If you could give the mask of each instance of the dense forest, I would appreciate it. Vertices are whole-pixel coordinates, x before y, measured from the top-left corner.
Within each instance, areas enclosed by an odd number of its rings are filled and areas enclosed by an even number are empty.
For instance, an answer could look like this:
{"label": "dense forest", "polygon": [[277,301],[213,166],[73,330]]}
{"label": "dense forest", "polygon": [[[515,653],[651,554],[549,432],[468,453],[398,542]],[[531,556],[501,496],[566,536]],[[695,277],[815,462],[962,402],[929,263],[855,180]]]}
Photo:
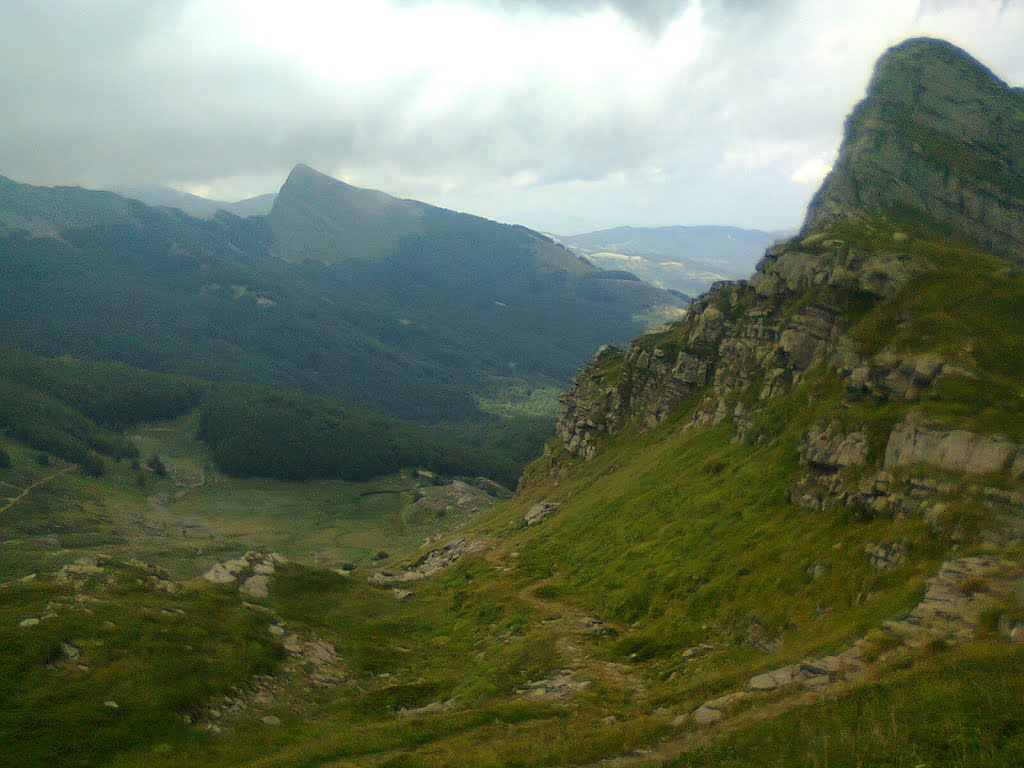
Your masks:
{"label": "dense forest", "polygon": [[198,407],[200,414],[200,437],[210,444],[217,465],[229,475],[302,479],[317,477],[364,479],[412,465],[451,475],[486,476],[513,486],[523,465],[537,454],[552,425],[547,418],[483,419],[474,423],[431,427],[405,422],[349,407],[333,400],[259,384],[243,383],[216,383],[134,369],[124,365],[67,358],[45,359],[0,345],[0,430],[30,447],[77,464],[93,474],[103,474],[107,461],[140,460],[136,448],[122,431],[134,423],[178,417]]}

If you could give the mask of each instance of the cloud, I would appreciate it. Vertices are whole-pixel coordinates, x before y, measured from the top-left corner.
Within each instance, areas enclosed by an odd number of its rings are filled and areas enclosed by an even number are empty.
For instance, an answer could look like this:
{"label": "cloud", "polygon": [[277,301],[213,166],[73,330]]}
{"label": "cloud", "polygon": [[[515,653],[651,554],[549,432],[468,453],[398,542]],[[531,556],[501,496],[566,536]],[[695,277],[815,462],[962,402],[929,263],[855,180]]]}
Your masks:
{"label": "cloud", "polygon": [[[463,0],[463,4],[494,12],[517,13],[531,12],[549,15],[580,16],[608,9],[612,9],[623,17],[636,23],[646,31],[657,34],[681,14],[689,4],[691,0]],[[409,6],[429,5],[432,0],[402,0],[401,4]]]}
{"label": "cloud", "polygon": [[304,162],[357,184],[565,234],[619,224],[724,223],[773,229],[794,226],[834,155],[845,114],[862,94],[875,59],[889,45],[914,34],[944,35],[975,54],[1011,83],[1024,81],[1024,9],[1000,2],[868,0],[855,4],[817,0],[642,2],[583,0],[366,0],[359,3],[253,0],[99,0],[84,4],[0,1],[0,99],[6,122],[0,137],[0,173],[29,182],[92,185],[166,183],[228,199],[274,190],[294,163]]}

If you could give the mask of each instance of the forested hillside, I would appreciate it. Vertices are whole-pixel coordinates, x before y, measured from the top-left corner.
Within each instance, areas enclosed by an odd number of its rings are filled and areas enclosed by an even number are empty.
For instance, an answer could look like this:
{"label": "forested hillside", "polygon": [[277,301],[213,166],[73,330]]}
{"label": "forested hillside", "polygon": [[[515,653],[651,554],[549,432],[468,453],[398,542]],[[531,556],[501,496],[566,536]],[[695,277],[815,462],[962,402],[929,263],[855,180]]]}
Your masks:
{"label": "forested hillside", "polygon": [[276,247],[271,229],[262,217],[239,218],[223,211],[210,220],[195,219],[171,208],[152,208],[114,195],[77,189],[28,187],[4,180],[0,192],[0,340],[49,356],[65,354],[124,362],[137,367],[209,379],[271,382],[338,399],[351,405],[421,422],[462,422],[480,418],[477,401],[521,384],[547,386],[566,381],[581,361],[607,338],[624,339],[654,321],[645,313],[681,302],[665,292],[584,266],[563,251],[568,264],[577,264],[582,277],[537,254],[541,237],[522,229],[421,205],[422,234],[395,238],[395,250],[375,259],[351,258],[335,265],[309,259],[292,264],[270,254]]}
{"label": "forested hillside", "polygon": [[124,428],[143,422],[172,419],[198,408],[200,415],[199,437],[211,446],[216,464],[229,475],[269,477],[298,480],[313,478],[367,479],[406,467],[422,467],[450,475],[486,476],[513,488],[523,465],[537,454],[550,423],[545,417],[505,419],[490,417],[471,424],[459,423],[443,427],[417,425],[355,409],[333,400],[257,384],[224,384],[139,370],[120,364],[88,361],[67,357],[49,359],[33,356],[9,346],[0,347],[0,431],[39,452],[41,462],[51,455],[79,465],[94,475],[102,475],[108,463],[126,460],[137,463],[149,461],[123,433]]}

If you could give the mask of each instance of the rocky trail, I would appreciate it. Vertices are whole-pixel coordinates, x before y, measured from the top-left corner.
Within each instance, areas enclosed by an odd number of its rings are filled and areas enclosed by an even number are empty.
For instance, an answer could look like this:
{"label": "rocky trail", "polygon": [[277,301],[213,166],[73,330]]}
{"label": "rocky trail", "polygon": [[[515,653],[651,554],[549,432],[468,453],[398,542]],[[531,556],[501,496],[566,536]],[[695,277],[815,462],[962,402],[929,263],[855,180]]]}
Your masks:
{"label": "rocky trail", "polygon": [[[807,659],[753,676],[744,688],[723,693],[707,701],[693,711],[676,716],[672,724],[684,731],[681,735],[656,745],[594,763],[590,768],[619,768],[656,765],[704,745],[719,735],[770,719],[796,707],[811,705],[842,694],[890,673],[899,666],[909,663],[926,647],[935,643],[950,646],[970,641],[976,634],[984,612],[1024,593],[1024,563],[995,556],[969,556],[948,559],[928,582],[924,599],[905,617],[884,622],[885,639],[880,645],[877,638],[862,638],[837,655]],[[1024,625],[1002,622],[998,630],[1009,641],[1024,642]]]}
{"label": "rocky trail", "polygon": [[[245,714],[262,716],[262,720],[268,727],[280,724],[280,718],[272,714],[262,714],[272,709],[294,711],[300,710],[312,692],[337,686],[349,678],[345,665],[331,644],[310,631],[290,625],[270,608],[243,600],[244,607],[267,621],[267,633],[281,641],[286,657],[274,674],[257,675],[246,687],[238,688],[210,704],[199,723],[201,728],[218,733],[233,719]],[[242,597],[261,599],[268,596],[268,586],[278,567],[287,561],[278,553],[247,552],[240,557],[212,566],[202,577],[206,582],[238,589]]]}
{"label": "rocky trail", "polygon": [[643,679],[624,665],[594,657],[588,648],[587,640],[613,633],[623,633],[624,629],[587,614],[569,604],[538,596],[537,592],[552,580],[546,579],[528,585],[517,593],[517,599],[544,617],[543,624],[557,633],[556,648],[566,667],[555,676],[532,682],[518,693],[522,696],[535,700],[548,700],[566,698],[589,687],[593,682],[600,682],[621,690],[641,702],[647,697],[648,691]]}

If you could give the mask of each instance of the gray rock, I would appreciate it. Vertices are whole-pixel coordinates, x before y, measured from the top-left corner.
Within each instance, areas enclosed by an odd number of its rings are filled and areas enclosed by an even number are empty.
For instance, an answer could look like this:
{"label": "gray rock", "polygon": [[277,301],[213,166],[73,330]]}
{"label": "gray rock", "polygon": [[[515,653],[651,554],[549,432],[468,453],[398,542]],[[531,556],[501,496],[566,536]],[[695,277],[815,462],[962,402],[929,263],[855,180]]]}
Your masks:
{"label": "gray rock", "polygon": [[800,665],[789,665],[769,672],[752,677],[748,683],[748,687],[752,690],[759,691],[767,691],[793,684],[797,681],[801,671]]}
{"label": "gray rock", "polygon": [[801,450],[801,460],[808,466],[821,471],[832,472],[845,468],[863,465],[867,460],[868,445],[866,433],[862,431],[845,434],[833,431],[830,427],[817,426],[810,429],[804,438]]}
{"label": "gray rock", "polygon": [[718,721],[723,718],[723,714],[720,710],[709,707],[703,704],[692,713],[692,717],[695,722],[701,725],[707,725]]}
{"label": "gray rock", "polygon": [[714,647],[708,644],[699,644],[699,645],[686,649],[682,654],[682,658],[684,661],[688,661],[703,657],[715,649]]}
{"label": "gray rock", "polygon": [[[866,97],[850,116],[837,161],[809,208],[803,230],[812,231],[843,221],[889,217],[894,209],[911,210],[938,222],[989,251],[1017,253],[1024,242],[1024,206],[1018,184],[1020,159],[1024,142],[1024,99],[966,53],[943,41],[916,38],[891,49],[879,60]],[[987,162],[982,170],[974,163],[952,161],[923,147],[913,138],[924,134],[936,145],[964,147]],[[887,116],[897,109],[901,119],[894,121]]]}
{"label": "gray rock", "polygon": [[887,469],[917,464],[927,464],[951,471],[970,473],[981,473],[996,472],[1012,468],[1021,451],[1020,447],[1008,440],[961,430],[943,430],[912,422],[904,422],[897,426],[890,435],[886,448],[884,465]]}
{"label": "gray rock", "polygon": [[379,572],[374,573],[368,580],[372,583],[380,585],[422,580],[450,567],[467,555],[480,550],[484,545],[484,541],[460,539],[428,552],[418,564],[398,574]]}
{"label": "gray rock", "polygon": [[535,525],[543,521],[557,510],[562,504],[549,502],[540,502],[531,506],[524,516],[524,520],[528,526]]}
{"label": "gray rock", "polygon": [[27,618],[19,622],[18,626],[22,628],[30,628],[39,625],[41,619],[32,617],[33,618]]}
{"label": "gray rock", "polygon": [[870,542],[865,545],[865,552],[868,556],[871,567],[877,570],[888,571],[893,570],[905,562],[907,554],[907,544],[902,542],[876,543]]}
{"label": "gray rock", "polygon": [[1000,619],[998,623],[998,629],[1002,635],[1012,642],[1017,643],[1024,643],[1024,620],[1020,619],[1012,619],[1004,615]]}
{"label": "gray rock", "polygon": [[230,571],[221,563],[217,563],[209,570],[203,574],[203,578],[211,583],[220,584],[226,584],[233,583],[237,578],[235,574]]}
{"label": "gray rock", "polygon": [[265,575],[254,575],[247,578],[239,588],[240,592],[254,598],[265,598],[269,596],[269,592],[268,587],[269,577]]}

